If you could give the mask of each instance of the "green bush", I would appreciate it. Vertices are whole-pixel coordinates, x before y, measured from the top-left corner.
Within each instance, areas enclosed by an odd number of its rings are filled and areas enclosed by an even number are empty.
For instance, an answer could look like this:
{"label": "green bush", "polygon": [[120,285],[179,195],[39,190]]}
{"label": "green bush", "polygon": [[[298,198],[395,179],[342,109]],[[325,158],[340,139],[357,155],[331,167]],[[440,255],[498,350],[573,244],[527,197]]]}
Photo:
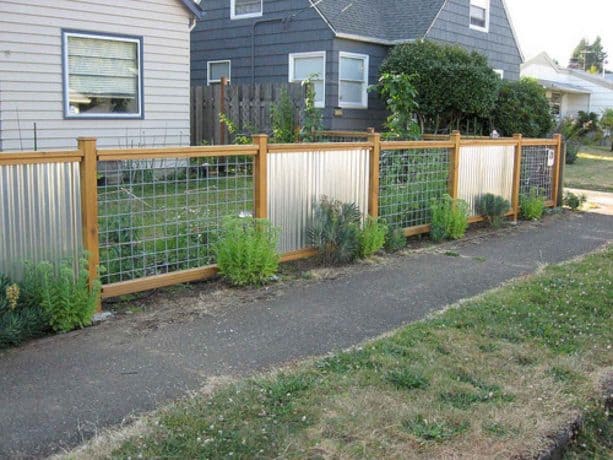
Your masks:
{"label": "green bush", "polygon": [[498,96],[498,100],[493,113],[493,121],[494,125],[501,135],[510,136],[516,133],[520,133],[528,137],[542,137],[549,134],[554,125],[550,107],[545,91],[536,80],[525,78],[518,81],[504,81]]}
{"label": "green bush", "polygon": [[405,235],[403,229],[399,228],[393,228],[388,226],[388,230],[386,235],[385,246],[386,251],[391,253],[396,252],[404,248],[406,245],[407,240]]}
{"label": "green bush", "polygon": [[583,194],[579,196],[571,192],[567,192],[564,196],[563,202],[567,206],[573,211],[577,211],[586,201],[586,196]]}
{"label": "green bush", "polygon": [[36,265],[28,265],[26,269],[28,273],[23,288],[30,300],[43,309],[48,317],[50,327],[57,332],[67,332],[76,328],[80,328],[90,325],[99,301],[101,285],[97,279],[90,288],[88,277],[88,260],[84,257],[79,260],[78,267],[78,272],[75,277],[72,261],[68,260],[62,262],[57,269],[50,262],[42,262]]}
{"label": "green bush", "polygon": [[418,139],[421,135],[419,127],[414,119],[414,115],[417,105],[415,101],[417,93],[411,81],[411,76],[404,74],[397,74],[383,73],[379,79],[378,85],[374,87],[385,102],[389,115],[386,120],[385,127],[387,131],[384,135],[387,140],[401,140]]}
{"label": "green bush", "polygon": [[437,242],[446,239],[459,239],[463,237],[468,227],[468,205],[465,201],[458,199],[452,199],[449,195],[445,194],[441,199],[432,201],[431,206],[432,218],[432,222],[430,235],[432,240]]}
{"label": "green bush", "polygon": [[505,215],[511,207],[509,202],[501,196],[493,195],[495,194],[488,193],[481,197],[478,204],[479,213],[487,218],[492,227],[497,228],[501,226]]}
{"label": "green bush", "polygon": [[302,83],[305,93],[304,106],[302,114],[302,127],[300,132],[302,141],[305,142],[312,142],[316,141],[316,132],[321,131],[323,128],[322,120],[323,114],[320,108],[315,107],[315,101],[316,93],[315,86],[311,80],[318,75],[310,75]]}
{"label": "green bush", "polygon": [[360,243],[360,258],[368,258],[384,247],[386,236],[388,232],[388,227],[386,223],[381,220],[369,217],[366,221],[360,233],[359,241]]}
{"label": "green bush", "polygon": [[574,164],[576,161],[579,149],[579,145],[575,142],[569,142],[567,143],[566,144],[566,148],[565,163],[571,165],[569,164]]}
{"label": "green bush", "polygon": [[234,286],[261,285],[269,281],[273,275],[277,272],[279,264],[279,257],[277,253],[277,248],[279,231],[266,220],[262,219],[231,217],[224,220],[221,234],[214,247],[219,272]]}
{"label": "green bush", "polygon": [[485,56],[475,52],[470,52],[459,46],[419,40],[415,42],[398,45],[392,48],[380,69],[380,74],[403,75],[410,76],[412,85],[416,92],[415,100],[416,104],[415,111],[422,132],[449,132],[454,129],[458,129],[461,121],[468,117],[489,117],[495,106],[501,81],[498,75],[491,69]]}
{"label": "green bush", "polygon": [[4,275],[0,273],[0,349],[12,346],[16,346],[28,339],[44,335],[49,329],[48,319],[44,311],[37,305],[29,303],[27,296],[24,296],[23,288]]}
{"label": "green bush", "polygon": [[323,197],[315,211],[313,222],[307,229],[307,235],[308,243],[318,249],[319,256],[322,262],[327,265],[335,265],[348,263],[353,261],[359,256],[360,248],[360,227],[361,213],[356,203],[343,203],[337,200],[333,200]]}
{"label": "green bush", "polygon": [[543,198],[539,196],[538,191],[534,188],[530,190],[529,195],[522,195],[520,199],[521,217],[527,220],[537,220],[541,218],[543,214],[545,207],[545,203]]}

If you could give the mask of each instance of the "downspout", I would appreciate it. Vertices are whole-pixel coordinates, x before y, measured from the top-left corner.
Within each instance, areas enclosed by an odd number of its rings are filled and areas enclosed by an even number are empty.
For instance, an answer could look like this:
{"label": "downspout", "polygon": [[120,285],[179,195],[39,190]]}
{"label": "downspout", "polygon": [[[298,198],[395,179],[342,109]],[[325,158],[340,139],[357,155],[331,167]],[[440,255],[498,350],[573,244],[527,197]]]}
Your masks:
{"label": "downspout", "polygon": [[283,23],[287,22],[292,18],[284,17],[279,17],[275,18],[272,18],[255,20],[252,24],[251,39],[251,84],[254,85],[255,83],[255,47],[256,27],[261,24],[268,23],[272,23],[279,22]]}

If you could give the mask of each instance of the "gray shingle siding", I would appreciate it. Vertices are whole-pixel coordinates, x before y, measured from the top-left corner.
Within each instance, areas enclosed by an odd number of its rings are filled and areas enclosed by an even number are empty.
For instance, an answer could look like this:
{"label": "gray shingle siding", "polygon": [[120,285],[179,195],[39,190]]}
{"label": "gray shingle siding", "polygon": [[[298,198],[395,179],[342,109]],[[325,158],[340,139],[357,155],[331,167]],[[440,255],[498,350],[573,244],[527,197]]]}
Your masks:
{"label": "gray shingle siding", "polygon": [[490,25],[488,33],[469,28],[469,0],[448,0],[435,22],[426,36],[427,39],[447,43],[458,44],[469,50],[474,50],[486,55],[491,66],[496,69],[503,69],[505,79],[515,80],[519,79],[520,65],[522,61],[521,55],[514,38],[511,26],[501,0],[491,0],[490,15]]}

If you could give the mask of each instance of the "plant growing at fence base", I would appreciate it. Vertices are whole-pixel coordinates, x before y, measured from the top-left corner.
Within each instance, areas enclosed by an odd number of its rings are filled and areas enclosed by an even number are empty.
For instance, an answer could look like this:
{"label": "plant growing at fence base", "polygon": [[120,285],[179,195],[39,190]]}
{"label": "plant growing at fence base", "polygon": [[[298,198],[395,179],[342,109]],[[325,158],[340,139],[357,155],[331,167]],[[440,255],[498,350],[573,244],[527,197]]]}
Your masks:
{"label": "plant growing at fence base", "polygon": [[569,207],[573,211],[577,211],[587,200],[585,194],[577,195],[571,192],[567,192],[564,196],[563,201],[565,205]]}
{"label": "plant growing at fence base", "polygon": [[233,138],[233,143],[240,145],[246,145],[251,144],[252,140],[251,137],[255,130],[251,125],[246,129],[247,133],[241,132],[236,124],[223,112],[219,114],[220,122],[225,125],[229,133]]}
{"label": "plant growing at fence base", "polygon": [[71,260],[63,261],[57,268],[48,262],[42,262],[36,265],[29,265],[26,269],[29,273],[28,277],[29,281],[25,289],[30,291],[31,298],[36,299],[36,303],[45,311],[49,319],[49,324],[55,332],[66,332],[76,328],[80,328],[90,325],[92,318],[97,306],[101,290],[101,283],[96,279],[90,288],[88,277],[88,260],[84,257],[78,261],[78,271],[76,275]]}
{"label": "plant growing at fence base", "polygon": [[480,214],[487,217],[488,221],[493,228],[498,228],[502,225],[504,217],[511,207],[509,202],[501,196],[500,196],[489,193],[481,197],[478,204],[478,209]]}
{"label": "plant growing at fence base", "polygon": [[215,244],[214,249],[220,274],[226,278],[230,283],[236,286],[261,285],[269,281],[277,273],[279,262],[279,257],[277,253],[277,247],[279,231],[266,220],[249,217],[228,217],[224,221],[219,239]]}
{"label": "plant growing at fence base", "polygon": [[368,217],[360,233],[359,241],[360,243],[360,257],[367,258],[373,255],[383,247],[385,243],[386,236],[388,232],[388,227],[386,223],[381,220],[372,217]]}
{"label": "plant growing at fence base", "polygon": [[539,196],[538,192],[536,188],[532,188],[528,195],[522,195],[520,198],[520,203],[521,215],[523,219],[530,220],[537,220],[541,218],[543,214],[545,207],[545,203],[543,198]]}
{"label": "plant growing at fence base", "polygon": [[453,199],[446,193],[442,198],[432,201],[431,205],[432,221],[430,235],[433,241],[437,242],[446,239],[459,239],[463,237],[468,227],[468,204],[463,200],[457,199]]}
{"label": "plant growing at fence base", "polygon": [[323,197],[315,211],[313,222],[307,229],[307,239],[309,244],[317,248],[322,263],[329,265],[337,265],[352,262],[358,257],[360,249],[360,229],[359,225],[361,216],[358,206],[354,203],[343,203],[337,200],[333,200]]}
{"label": "plant growing at fence base", "polygon": [[396,252],[404,248],[406,245],[407,240],[405,235],[403,229],[399,228],[393,228],[388,226],[388,230],[386,236],[385,243],[385,247],[386,251],[391,253]]}
{"label": "plant growing at fence base", "polygon": [[316,95],[315,86],[311,80],[317,75],[312,75],[302,82],[305,89],[305,103],[302,116],[301,140],[305,142],[315,142],[316,132],[322,130],[322,110],[315,107],[315,99]]}
{"label": "plant growing at fence base", "polygon": [[272,108],[271,120],[272,124],[272,142],[279,143],[294,143],[297,139],[297,126],[294,113],[294,107],[291,99],[289,96],[288,92],[285,88],[281,91],[279,101]]}

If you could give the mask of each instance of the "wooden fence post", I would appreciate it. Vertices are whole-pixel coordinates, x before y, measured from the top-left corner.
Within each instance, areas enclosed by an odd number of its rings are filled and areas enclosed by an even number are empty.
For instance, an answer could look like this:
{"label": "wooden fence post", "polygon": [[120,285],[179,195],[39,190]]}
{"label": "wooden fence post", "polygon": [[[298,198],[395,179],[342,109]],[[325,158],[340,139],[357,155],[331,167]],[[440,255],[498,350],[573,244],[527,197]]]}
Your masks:
{"label": "wooden fence post", "polygon": [[521,169],[522,151],[522,134],[514,134],[513,138],[514,138],[516,142],[515,146],[514,161],[513,184],[512,191],[512,206],[514,221],[517,222],[519,216],[520,210]]}
{"label": "wooden fence post", "polygon": [[450,138],[454,145],[452,149],[451,156],[449,163],[449,195],[454,199],[458,198],[459,176],[459,169],[461,142],[461,132],[456,130],[452,132]]}
{"label": "wooden fence post", "polygon": [[258,152],[255,158],[254,170],[255,182],[254,186],[255,202],[255,217],[264,219],[268,217],[267,194],[268,196],[267,177],[267,164],[268,142],[268,136],[264,134],[253,135],[253,143],[258,146]]}
{"label": "wooden fence post", "polygon": [[[82,217],[82,224],[83,246],[88,255],[88,275],[90,287],[98,276],[99,261],[98,207],[97,184],[97,151],[96,138],[90,138],[82,137],[78,139],[78,149],[83,155],[80,166],[81,211]],[[101,304],[99,303],[96,310],[101,311]]]}
{"label": "wooden fence post", "polygon": [[381,135],[373,131],[369,131],[368,142],[374,144],[370,150],[369,181],[369,193],[368,212],[371,217],[376,218],[379,216],[379,192],[380,170]]}
{"label": "wooden fence post", "polygon": [[[229,83],[227,77],[221,77],[220,86],[220,104],[219,115],[226,115],[225,100],[226,85]],[[220,145],[225,145],[225,138],[226,126],[224,122],[219,119],[220,135]]]}
{"label": "wooden fence post", "polygon": [[562,135],[558,133],[553,136],[556,141],[555,152],[555,160],[553,171],[552,198],[555,207],[560,206],[563,193],[562,194],[563,187],[560,186],[561,184],[560,178],[562,173],[563,164],[561,163],[566,160],[562,158],[561,152],[562,150]]}

